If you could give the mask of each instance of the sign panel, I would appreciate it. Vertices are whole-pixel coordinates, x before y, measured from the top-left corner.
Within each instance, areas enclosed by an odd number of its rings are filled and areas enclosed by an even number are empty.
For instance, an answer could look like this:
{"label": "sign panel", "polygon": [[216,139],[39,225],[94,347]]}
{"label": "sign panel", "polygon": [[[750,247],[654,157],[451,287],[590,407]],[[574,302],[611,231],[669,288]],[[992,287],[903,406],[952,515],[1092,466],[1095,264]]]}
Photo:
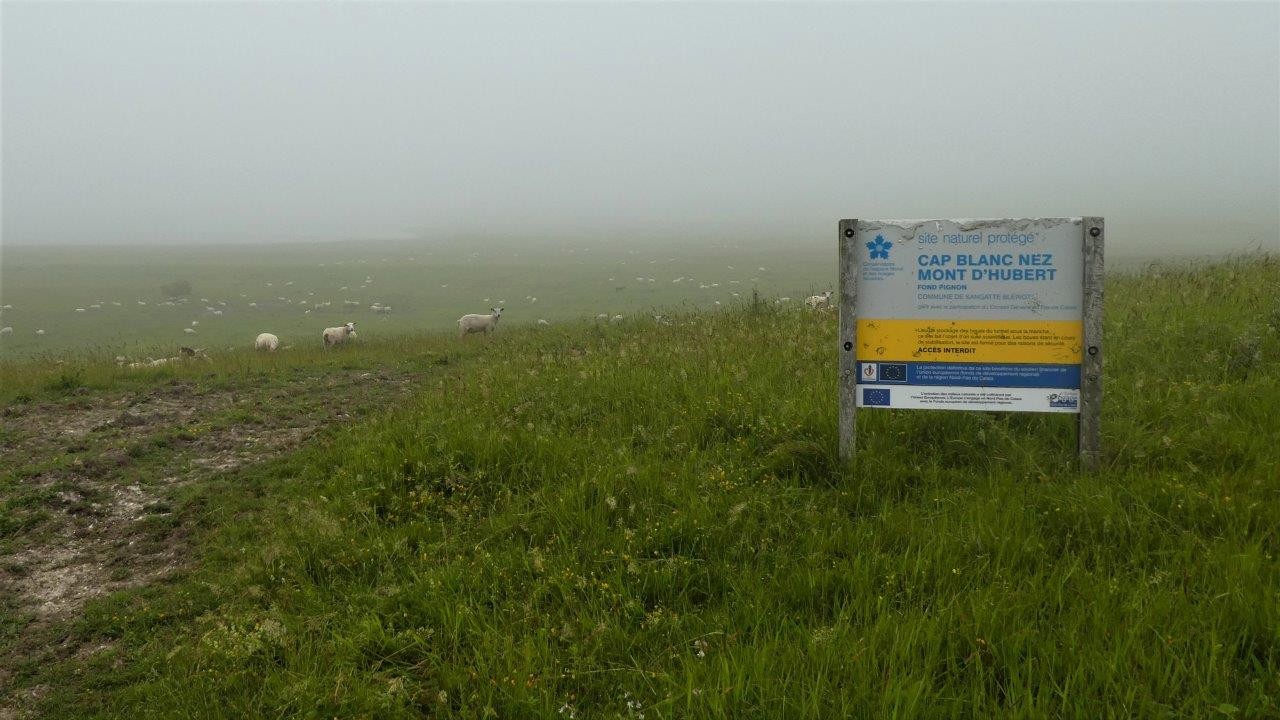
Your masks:
{"label": "sign panel", "polygon": [[857,289],[855,311],[856,405],[860,408],[889,408],[1019,411],[1080,413],[1081,372],[1084,342],[1083,301],[1085,231],[1082,218],[1039,218],[1016,220],[857,221],[853,245]]}

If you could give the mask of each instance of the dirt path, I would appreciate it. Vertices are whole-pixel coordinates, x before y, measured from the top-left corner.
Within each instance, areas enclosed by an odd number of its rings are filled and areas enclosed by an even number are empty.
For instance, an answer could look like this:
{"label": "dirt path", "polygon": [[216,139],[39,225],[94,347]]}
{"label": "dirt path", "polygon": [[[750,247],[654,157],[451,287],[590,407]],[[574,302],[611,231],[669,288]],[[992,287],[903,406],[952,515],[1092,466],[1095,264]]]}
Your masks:
{"label": "dirt path", "polygon": [[[13,696],[8,680],[19,660],[33,652],[47,652],[52,629],[78,616],[92,597],[161,580],[186,564],[191,530],[173,513],[174,490],[276,457],[300,445],[326,427],[390,405],[413,390],[413,377],[402,373],[354,371],[289,380],[271,379],[230,389],[207,389],[194,382],[176,381],[141,392],[74,396],[60,402],[7,407],[0,411],[0,502],[8,504],[7,518],[0,518],[0,612],[24,618],[18,640],[7,647],[0,635],[0,720],[15,716],[24,699]],[[61,648],[61,658],[78,648]],[[38,687],[23,692],[39,694]]]}

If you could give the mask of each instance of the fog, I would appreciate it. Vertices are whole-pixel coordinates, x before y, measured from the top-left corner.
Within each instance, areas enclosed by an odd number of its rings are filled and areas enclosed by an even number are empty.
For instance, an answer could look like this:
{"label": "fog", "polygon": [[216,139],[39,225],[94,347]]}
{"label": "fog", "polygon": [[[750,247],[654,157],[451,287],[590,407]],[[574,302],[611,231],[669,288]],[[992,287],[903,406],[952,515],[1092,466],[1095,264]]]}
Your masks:
{"label": "fog", "polygon": [[1280,247],[1280,5],[691,4],[587,5],[235,3],[5,4],[2,9],[2,237],[4,244],[115,243],[210,243],[472,236],[514,240],[583,235],[622,242],[734,236],[781,242],[833,242],[839,218],[1095,215],[1106,215],[1110,250],[1123,254],[1197,253]]}

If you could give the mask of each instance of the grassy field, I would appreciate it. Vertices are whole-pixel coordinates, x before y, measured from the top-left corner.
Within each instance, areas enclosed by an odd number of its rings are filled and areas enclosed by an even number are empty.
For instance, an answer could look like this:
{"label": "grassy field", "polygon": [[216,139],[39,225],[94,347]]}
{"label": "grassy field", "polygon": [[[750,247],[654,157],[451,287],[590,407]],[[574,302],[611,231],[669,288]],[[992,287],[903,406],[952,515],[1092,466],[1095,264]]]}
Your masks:
{"label": "grassy field", "polygon": [[[606,314],[640,315],[657,308],[713,309],[749,298],[753,287],[770,296],[802,298],[834,282],[832,253],[827,245],[713,243],[645,244],[643,252],[608,238],[567,243],[382,242],[181,248],[172,247],[6,248],[0,259],[0,307],[0,325],[14,328],[12,335],[0,336],[0,356],[13,359],[95,352],[104,357],[170,354],[179,345],[224,349],[250,347],[258,332],[273,332],[295,348],[320,344],[320,330],[354,320],[364,340],[455,328],[458,316],[503,304],[505,325],[532,325],[539,318],[558,323]],[[192,294],[170,305],[161,289],[166,284],[186,280]],[[374,302],[393,307],[389,316],[370,311]]]}
{"label": "grassy field", "polygon": [[[1256,256],[1209,266],[1110,275],[1107,288],[1104,462],[1095,476],[1074,469],[1072,418],[1060,416],[881,411],[860,415],[860,458],[848,468],[835,461],[835,318],[782,306],[677,296],[667,270],[645,300],[607,285],[609,261],[583,265],[594,291],[511,269],[504,287],[450,310],[405,308],[385,335],[331,354],[306,349],[266,359],[243,350],[215,354],[211,362],[132,374],[100,359],[0,364],[5,413],[74,418],[109,400],[178,386],[190,398],[229,397],[190,429],[189,447],[228,423],[283,427],[271,395],[295,424],[327,407],[295,405],[319,392],[363,408],[358,417],[323,422],[303,444],[169,488],[159,467],[174,443],[140,454],[161,508],[134,518],[147,542],[183,548],[180,560],[164,575],[87,597],[82,610],[58,616],[16,598],[0,628],[1,717],[361,717],[376,718],[1277,717],[1280,707],[1280,262]],[[31,452],[0,467],[0,500],[10,520],[0,531],[14,588],[31,575],[14,556],[56,538],[65,506],[36,477],[83,477],[111,442],[47,443],[15,422],[5,431]],[[515,322],[482,343],[422,332],[393,339],[391,330],[448,321],[496,292],[556,301],[569,319],[618,296],[624,323],[562,322],[542,330]],[[481,282],[457,265],[424,286]],[[660,324],[638,310],[687,302]],[[800,274],[770,287],[791,294],[809,288]],[[230,269],[215,292],[197,297],[238,294]],[[97,489],[135,480],[123,470]],[[385,383],[408,381],[408,392],[390,393]]]}

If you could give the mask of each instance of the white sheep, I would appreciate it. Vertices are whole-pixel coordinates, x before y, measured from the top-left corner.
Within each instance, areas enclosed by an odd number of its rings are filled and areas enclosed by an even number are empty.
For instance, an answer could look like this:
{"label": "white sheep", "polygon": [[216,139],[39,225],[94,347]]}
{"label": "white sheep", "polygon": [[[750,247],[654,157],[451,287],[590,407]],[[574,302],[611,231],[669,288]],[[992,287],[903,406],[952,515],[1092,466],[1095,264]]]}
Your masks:
{"label": "white sheep", "polygon": [[322,332],[322,339],[325,347],[335,346],[346,342],[349,338],[353,338],[357,337],[354,322],[348,322],[344,326],[327,328]]}
{"label": "white sheep", "polygon": [[541,318],[537,320],[537,325],[542,326],[548,326],[551,324],[546,320]]}
{"label": "white sheep", "polygon": [[4,326],[6,327],[0,328],[0,335],[10,335],[14,332],[13,328],[9,326]]}
{"label": "white sheep", "polygon": [[464,337],[469,334],[478,333],[487,334],[494,330],[503,311],[503,307],[491,308],[491,314],[467,314],[458,319],[459,331],[459,337]]}
{"label": "white sheep", "polygon": [[192,335],[196,334],[196,330],[194,328],[188,327],[186,328],[182,331],[186,334]]}
{"label": "white sheep", "polygon": [[47,332],[43,329],[39,329],[35,332],[37,336],[44,336]]}
{"label": "white sheep", "polygon": [[280,344],[279,339],[276,335],[269,333],[260,333],[255,340],[255,349],[273,352],[277,350]]}
{"label": "white sheep", "polygon": [[833,292],[829,290],[817,295],[808,297],[804,302],[806,306],[815,309],[822,309],[830,307],[830,300],[832,296]]}

